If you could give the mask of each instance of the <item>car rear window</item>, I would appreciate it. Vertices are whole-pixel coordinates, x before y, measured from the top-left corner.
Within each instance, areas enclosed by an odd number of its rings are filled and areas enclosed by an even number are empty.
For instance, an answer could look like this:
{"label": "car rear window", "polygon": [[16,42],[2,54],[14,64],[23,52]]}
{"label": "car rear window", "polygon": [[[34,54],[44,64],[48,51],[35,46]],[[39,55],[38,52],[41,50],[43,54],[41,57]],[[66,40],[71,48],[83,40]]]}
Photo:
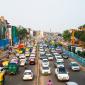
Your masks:
{"label": "car rear window", "polygon": [[33,73],[29,72],[25,72],[24,75],[31,75]]}
{"label": "car rear window", "polygon": [[60,68],[59,67],[59,72],[60,74],[67,73],[64,67]]}
{"label": "car rear window", "polygon": [[48,67],[43,67],[43,69],[48,70],[50,68]]}

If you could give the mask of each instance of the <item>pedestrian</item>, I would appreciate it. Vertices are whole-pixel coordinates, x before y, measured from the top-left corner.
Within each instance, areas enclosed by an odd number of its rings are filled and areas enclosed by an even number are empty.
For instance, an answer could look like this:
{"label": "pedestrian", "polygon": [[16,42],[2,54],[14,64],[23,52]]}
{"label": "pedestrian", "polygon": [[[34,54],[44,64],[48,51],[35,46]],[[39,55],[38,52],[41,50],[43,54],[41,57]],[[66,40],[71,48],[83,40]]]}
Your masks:
{"label": "pedestrian", "polygon": [[53,85],[52,81],[50,79],[47,83],[47,85]]}

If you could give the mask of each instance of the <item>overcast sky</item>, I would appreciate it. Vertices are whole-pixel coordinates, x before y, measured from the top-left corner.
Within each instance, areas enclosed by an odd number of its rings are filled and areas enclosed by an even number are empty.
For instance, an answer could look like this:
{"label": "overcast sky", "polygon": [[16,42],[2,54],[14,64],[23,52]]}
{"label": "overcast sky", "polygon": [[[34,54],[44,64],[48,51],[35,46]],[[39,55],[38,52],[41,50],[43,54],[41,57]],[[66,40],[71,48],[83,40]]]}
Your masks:
{"label": "overcast sky", "polygon": [[49,31],[50,31],[50,28],[52,32],[62,32],[64,30],[77,27],[83,24],[85,24],[85,0],[0,0],[0,15],[5,16],[6,19],[13,25],[21,25],[27,27],[29,27],[36,30]]}

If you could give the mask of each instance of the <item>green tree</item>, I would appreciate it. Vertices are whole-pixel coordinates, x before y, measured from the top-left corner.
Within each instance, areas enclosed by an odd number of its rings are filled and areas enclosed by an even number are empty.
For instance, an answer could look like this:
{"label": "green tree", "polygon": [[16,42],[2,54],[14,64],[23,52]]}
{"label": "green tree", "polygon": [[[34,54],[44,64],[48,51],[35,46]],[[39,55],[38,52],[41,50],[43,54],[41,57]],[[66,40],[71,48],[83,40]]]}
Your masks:
{"label": "green tree", "polygon": [[85,42],[85,31],[76,31],[75,33],[75,37],[80,40]]}
{"label": "green tree", "polygon": [[27,38],[27,32],[26,28],[22,27],[18,27],[17,29],[17,33],[20,40],[23,40]]}
{"label": "green tree", "polygon": [[71,37],[71,33],[67,30],[65,31],[64,31],[62,35],[65,41],[70,41]]}

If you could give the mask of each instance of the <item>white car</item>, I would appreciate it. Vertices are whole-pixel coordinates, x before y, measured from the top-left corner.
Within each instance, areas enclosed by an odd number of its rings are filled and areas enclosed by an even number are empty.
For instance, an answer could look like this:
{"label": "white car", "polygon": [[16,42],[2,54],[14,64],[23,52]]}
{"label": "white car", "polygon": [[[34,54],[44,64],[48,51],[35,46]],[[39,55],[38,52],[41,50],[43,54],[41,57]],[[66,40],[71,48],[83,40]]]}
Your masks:
{"label": "white car", "polygon": [[16,57],[19,57],[19,53],[16,53]]}
{"label": "white car", "polygon": [[80,69],[80,67],[77,62],[73,61],[75,62],[71,62],[70,65],[71,69],[74,71],[79,71]]}
{"label": "white car", "polygon": [[56,56],[61,55],[58,53],[54,52],[53,55]]}
{"label": "white car", "polygon": [[40,69],[42,74],[47,74],[45,75],[50,74],[51,74],[51,70],[49,66],[41,66]]}
{"label": "white car", "polygon": [[43,47],[42,50],[40,47],[39,51],[44,51]]}
{"label": "white car", "polygon": [[55,67],[64,67],[64,62],[58,61],[57,61],[54,63]]}
{"label": "white car", "polygon": [[23,80],[32,80],[33,78],[33,72],[30,70],[25,70],[23,76]]}
{"label": "white car", "polygon": [[70,82],[66,82],[66,85],[79,85],[75,82],[69,81]]}
{"label": "white car", "polygon": [[45,51],[40,51],[40,55],[44,55],[45,53]]}
{"label": "white car", "polygon": [[20,66],[24,66],[26,63],[26,58],[21,58],[20,61]]}
{"label": "white car", "polygon": [[58,80],[62,81],[65,80],[69,80],[69,75],[65,68],[66,67],[59,67],[55,69],[55,75],[57,76]]}
{"label": "white car", "polygon": [[64,60],[61,55],[56,55],[55,58],[58,62],[59,61],[64,62]]}
{"label": "white car", "polygon": [[48,59],[44,59],[41,61],[41,65],[44,66],[49,66],[49,62]]}
{"label": "white car", "polygon": [[32,53],[31,53],[30,57],[36,58],[35,57],[36,55]]}
{"label": "white car", "polygon": [[46,54],[46,55],[48,59],[49,60],[53,60],[54,57],[50,54]]}
{"label": "white car", "polygon": [[25,58],[25,55],[23,54],[21,54],[20,53],[19,58]]}

